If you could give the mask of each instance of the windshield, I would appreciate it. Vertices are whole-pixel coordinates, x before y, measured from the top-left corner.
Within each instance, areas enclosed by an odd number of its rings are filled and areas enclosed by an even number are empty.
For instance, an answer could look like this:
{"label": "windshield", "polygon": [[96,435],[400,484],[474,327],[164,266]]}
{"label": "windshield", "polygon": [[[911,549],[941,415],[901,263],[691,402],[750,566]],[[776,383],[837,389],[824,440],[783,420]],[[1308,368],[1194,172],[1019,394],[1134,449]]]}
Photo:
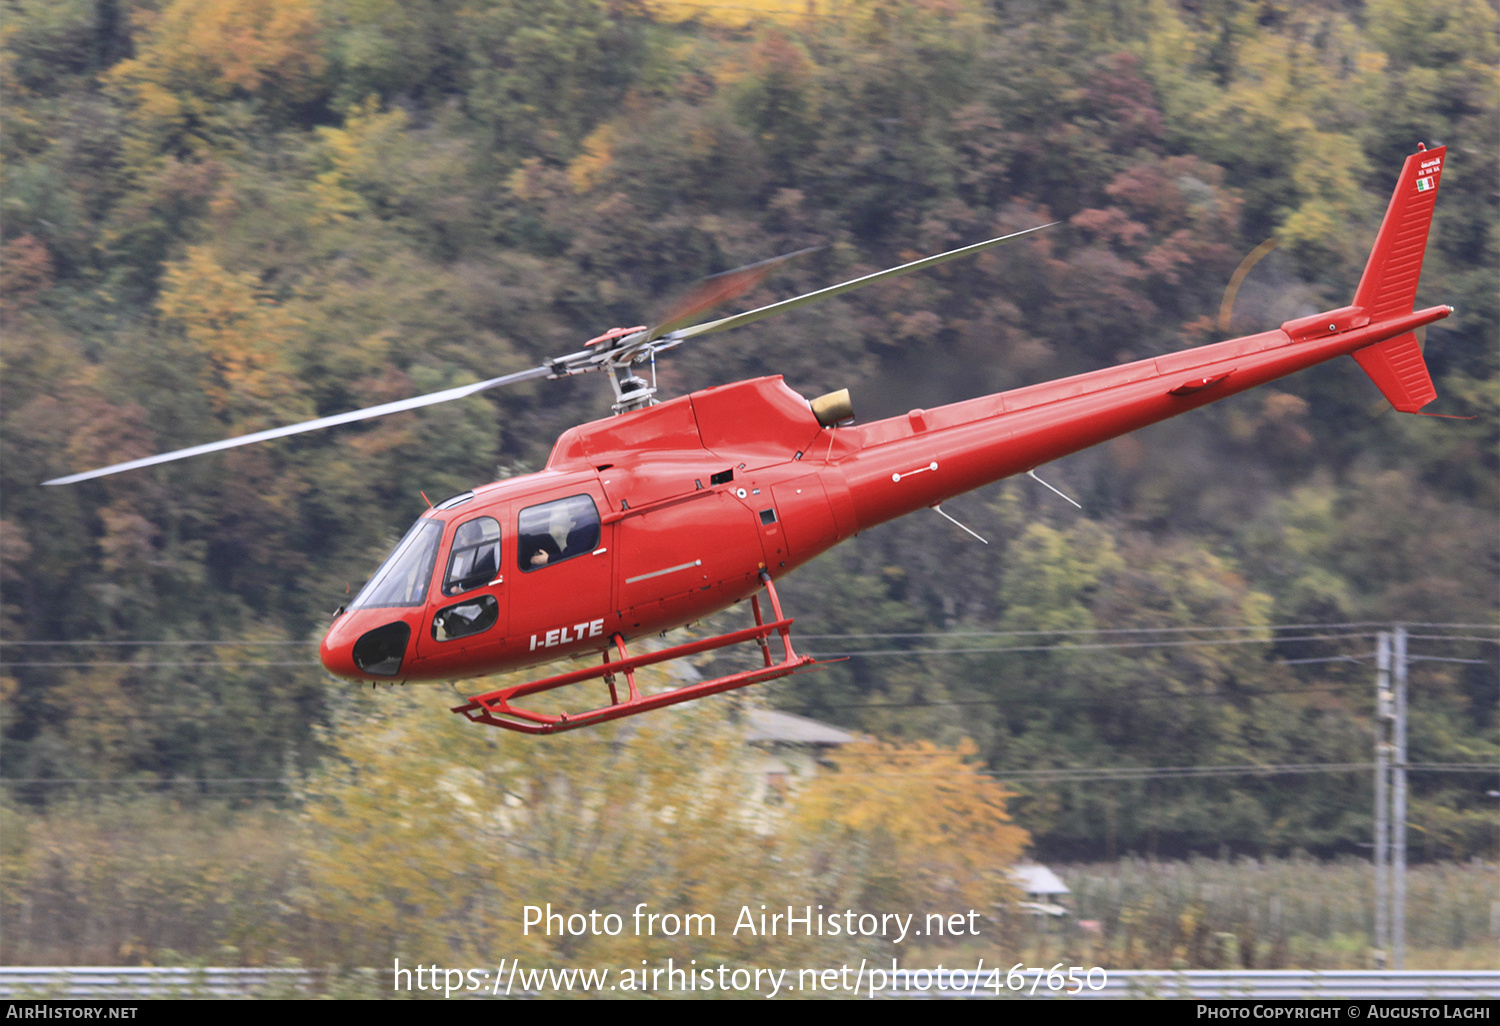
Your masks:
{"label": "windshield", "polygon": [[400,607],[419,606],[424,602],[426,589],[431,578],[444,526],[442,521],[424,518],[417,521],[350,605],[350,609],[373,607]]}

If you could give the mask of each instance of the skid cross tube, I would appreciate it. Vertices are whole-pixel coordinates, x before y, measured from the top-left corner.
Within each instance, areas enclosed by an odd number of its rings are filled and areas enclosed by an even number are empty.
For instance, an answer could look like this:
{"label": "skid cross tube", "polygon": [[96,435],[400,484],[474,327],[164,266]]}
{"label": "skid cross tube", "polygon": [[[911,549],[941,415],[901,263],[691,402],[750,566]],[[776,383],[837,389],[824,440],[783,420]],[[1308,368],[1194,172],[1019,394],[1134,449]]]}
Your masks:
{"label": "skid cross tube", "polygon": [[[536,681],[511,686],[480,695],[451,710],[475,722],[529,734],[550,734],[616,719],[825,666],[811,656],[798,656],[793,649],[789,630],[794,620],[783,615],[773,582],[763,571],[761,575],[774,619],[767,621],[763,618],[758,595],[750,597],[755,626],[648,653],[630,654],[620,633],[612,637],[618,656],[612,661],[607,651],[601,664]],[[636,668],[754,640],[760,647],[764,663],[762,667],[650,695],[641,695],[633,675]],[[548,714],[512,705],[513,700],[593,679],[602,679],[608,687],[611,703],[588,712]],[[772,633],[780,635],[784,655],[780,662],[774,661],[768,641]],[[624,675],[628,695],[621,702],[615,675]]]}

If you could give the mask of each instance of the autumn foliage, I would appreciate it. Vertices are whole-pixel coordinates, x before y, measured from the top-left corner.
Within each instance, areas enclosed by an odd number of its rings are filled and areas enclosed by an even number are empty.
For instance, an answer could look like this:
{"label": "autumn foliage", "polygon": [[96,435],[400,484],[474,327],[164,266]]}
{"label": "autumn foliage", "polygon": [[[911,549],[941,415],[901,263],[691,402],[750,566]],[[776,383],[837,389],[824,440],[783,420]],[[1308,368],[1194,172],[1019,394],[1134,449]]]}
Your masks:
{"label": "autumn foliage", "polygon": [[[499,808],[509,780],[581,788],[549,750],[602,770],[615,757],[650,788],[612,790],[600,819],[551,823],[543,851],[616,851],[599,872],[638,863],[706,889],[712,876],[660,841],[668,805],[722,849],[741,851],[738,827],[625,750],[561,740],[491,764],[476,754],[440,786],[402,790],[402,720],[448,717],[415,709],[349,738],[338,731],[344,694],[316,666],[311,643],[431,499],[542,466],[559,432],[608,412],[602,381],[550,382],[59,490],[38,483],[73,471],[532,368],[614,325],[646,323],[703,276],[813,246],[743,298],[753,306],[1008,231],[1060,221],[1030,241],[761,322],[658,362],[665,395],[770,373],[809,396],[848,386],[861,419],[889,416],[1215,340],[1227,282],[1247,253],[1276,240],[1236,292],[1231,333],[1257,331],[1349,301],[1401,159],[1420,141],[1452,147],[1418,302],[1456,308],[1424,341],[1444,412],[1473,420],[1397,417],[1353,366],[1331,365],[1065,460],[1039,474],[1084,505],[1081,512],[1024,477],[944,506],[989,545],[926,513],[868,531],[782,583],[782,599],[815,650],[877,652],[760,689],[767,702],[900,744],[868,758],[893,768],[940,764],[976,846],[934,859],[915,822],[880,818],[883,793],[909,800],[919,776],[831,775],[828,815],[798,828],[810,852],[844,844],[898,870],[857,887],[977,893],[991,884],[980,853],[1012,851],[1023,828],[1044,857],[1362,855],[1370,837],[1369,774],[1043,783],[1029,771],[1369,761],[1372,639],[1286,641],[1276,625],[1495,622],[1497,459],[1496,13],[1480,0],[989,4],[957,0],[786,3],[700,4],[611,0],[8,0],[0,36],[0,643],[0,768],[19,807],[41,816],[87,789],[184,787],[243,808],[297,809],[365,833],[391,881],[319,863],[330,911],[298,921],[358,948],[362,906],[458,916],[457,949],[482,945],[496,875],[464,876],[488,841],[458,796]],[[1498,700],[1491,642],[1436,642],[1412,668],[1414,760],[1494,763]],[[1469,775],[1413,775],[1413,843],[1425,859],[1493,852],[1494,806]],[[453,857],[426,877],[410,871],[337,759],[359,747],[414,831]],[[721,741],[695,733],[681,750],[659,736],[661,764],[705,773]],[[804,864],[837,888],[857,886],[832,859]],[[1111,648],[1127,632],[1194,643]],[[997,818],[998,784],[1011,773],[1010,826]],[[609,814],[656,824],[634,836]]]}
{"label": "autumn foliage", "polygon": [[845,746],[832,755],[838,771],[817,776],[798,795],[793,817],[797,834],[825,850],[819,872],[858,887],[861,904],[930,907],[939,898],[946,907],[992,909],[1015,892],[1006,871],[1017,861],[1028,841],[1027,833],[1012,822],[1006,803],[1014,795],[974,763],[978,748],[971,741],[952,749],[921,741],[903,745],[867,742]]}

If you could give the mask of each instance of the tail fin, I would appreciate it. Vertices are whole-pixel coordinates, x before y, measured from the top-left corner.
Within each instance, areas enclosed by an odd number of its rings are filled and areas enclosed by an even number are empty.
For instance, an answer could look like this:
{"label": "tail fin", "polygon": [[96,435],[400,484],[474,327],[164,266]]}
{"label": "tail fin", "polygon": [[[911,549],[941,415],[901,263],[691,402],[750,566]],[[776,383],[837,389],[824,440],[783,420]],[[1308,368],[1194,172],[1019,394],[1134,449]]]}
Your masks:
{"label": "tail fin", "polygon": [[[1412,312],[1447,147],[1428,150],[1423,147],[1406,159],[1352,304],[1373,324]],[[1408,333],[1354,352],[1354,357],[1397,411],[1414,413],[1437,396],[1414,334]]]}
{"label": "tail fin", "polygon": [[1383,319],[1412,312],[1446,150],[1440,147],[1433,150],[1422,149],[1408,157],[1401,172],[1371,255],[1355,294],[1353,305],[1359,307],[1376,323]]}

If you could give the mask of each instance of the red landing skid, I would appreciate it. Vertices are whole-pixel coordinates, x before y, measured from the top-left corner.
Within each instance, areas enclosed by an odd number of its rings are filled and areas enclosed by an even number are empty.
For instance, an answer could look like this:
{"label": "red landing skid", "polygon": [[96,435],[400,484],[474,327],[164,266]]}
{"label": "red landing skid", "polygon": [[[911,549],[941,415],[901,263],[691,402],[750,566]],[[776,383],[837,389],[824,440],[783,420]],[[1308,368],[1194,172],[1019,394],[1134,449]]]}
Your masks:
{"label": "red landing skid", "polygon": [[[789,630],[794,619],[783,617],[775,587],[767,575],[761,574],[775,619],[764,623],[757,595],[750,598],[756,626],[661,650],[632,656],[627,653],[623,638],[617,633],[613,639],[620,657],[601,665],[486,693],[450,711],[462,714],[472,721],[530,734],[549,734],[596,724],[825,666],[810,656],[797,656],[792,647]],[[647,696],[640,694],[633,674],[636,668],[753,640],[759,644],[764,661],[763,667]],[[511,705],[512,700],[600,677],[608,685],[611,703],[583,714],[546,714]],[[784,650],[783,661],[774,664],[767,638],[773,633],[779,633]],[[616,674],[623,674],[628,688],[627,699],[620,701],[616,686]]]}

